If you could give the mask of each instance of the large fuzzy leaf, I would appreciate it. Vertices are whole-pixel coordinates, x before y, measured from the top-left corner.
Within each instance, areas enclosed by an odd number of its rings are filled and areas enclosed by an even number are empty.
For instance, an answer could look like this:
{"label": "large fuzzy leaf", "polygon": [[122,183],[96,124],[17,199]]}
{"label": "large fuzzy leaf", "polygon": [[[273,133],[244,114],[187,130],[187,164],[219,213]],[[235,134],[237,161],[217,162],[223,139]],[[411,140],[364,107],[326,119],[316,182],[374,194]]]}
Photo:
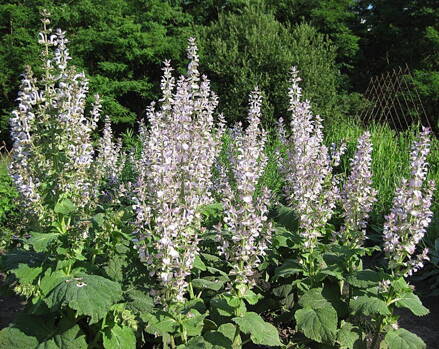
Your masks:
{"label": "large fuzzy leaf", "polygon": [[86,341],[85,336],[78,325],[70,319],[64,318],[56,325],[51,318],[31,315],[21,315],[13,325],[0,331],[0,348],[29,349],[85,349],[88,347]]}
{"label": "large fuzzy leaf", "polygon": [[57,238],[60,234],[58,233],[40,233],[32,232],[31,234],[31,238],[28,239],[28,241],[33,247],[36,252],[42,252],[46,251],[48,245]]}
{"label": "large fuzzy leaf", "polygon": [[22,284],[30,284],[40,275],[42,271],[42,267],[31,267],[26,264],[19,264],[18,268],[14,269],[11,271]]}
{"label": "large fuzzy leaf", "polygon": [[68,306],[72,309],[77,311],[77,315],[86,315],[91,317],[90,323],[95,323],[104,317],[107,313],[112,305],[119,301],[122,296],[121,286],[117,283],[97,275],[81,274],[74,278],[66,278],[50,291],[44,302],[53,310]]}
{"label": "large fuzzy leaf", "polygon": [[78,325],[73,322],[71,322],[67,319],[63,319],[57,327],[57,333],[51,338],[40,344],[36,349],[87,349],[88,347],[84,334]]}
{"label": "large fuzzy leaf", "polygon": [[426,349],[426,344],[418,336],[402,328],[398,328],[400,329],[390,331],[387,333],[384,339],[380,344],[380,348],[385,349]]}
{"label": "large fuzzy leaf", "polygon": [[332,343],[336,340],[337,324],[337,315],[336,311],[329,303],[328,306],[314,309],[310,308],[299,309],[295,314],[296,321],[298,330],[302,331],[305,335],[307,337],[321,343]]}
{"label": "large fuzzy leaf", "polygon": [[273,325],[269,323],[264,321],[259,315],[253,312],[247,312],[241,317],[236,317],[232,319],[239,327],[241,331],[246,334],[250,334],[250,338],[254,344],[264,345],[271,346],[282,346],[277,329]]}
{"label": "large fuzzy leaf", "polygon": [[306,308],[306,307],[314,309],[318,309],[326,307],[331,306],[329,302],[322,295],[322,289],[320,288],[316,288],[308,290],[301,298],[300,296],[299,303],[302,307]]}
{"label": "large fuzzy leaf", "polygon": [[429,309],[424,306],[419,298],[419,297],[412,293],[407,293],[400,297],[400,298],[396,303],[396,307],[401,307],[409,309],[414,315],[420,316],[424,316],[430,313]]}
{"label": "large fuzzy leaf", "polygon": [[374,315],[378,314],[383,315],[390,315],[390,312],[386,303],[382,300],[378,298],[374,297],[362,296],[358,296],[360,297],[350,300],[350,307],[353,313],[363,315]]}
{"label": "large fuzzy leaf", "polygon": [[28,349],[32,349],[37,347],[39,343],[37,338],[28,335],[18,328],[12,327],[8,327],[0,330],[0,348]]}

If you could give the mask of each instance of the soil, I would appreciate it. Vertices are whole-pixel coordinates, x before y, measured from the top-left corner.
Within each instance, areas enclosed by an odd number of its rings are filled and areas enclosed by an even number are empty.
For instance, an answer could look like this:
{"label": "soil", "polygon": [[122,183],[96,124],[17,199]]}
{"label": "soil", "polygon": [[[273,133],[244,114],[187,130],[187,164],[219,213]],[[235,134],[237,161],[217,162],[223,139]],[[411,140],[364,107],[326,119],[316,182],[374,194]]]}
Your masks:
{"label": "soil", "polygon": [[[24,307],[25,303],[22,299],[17,296],[13,295],[4,295],[0,293],[0,329],[6,327],[14,320],[16,316]],[[0,289],[3,285],[4,275],[0,273]]]}

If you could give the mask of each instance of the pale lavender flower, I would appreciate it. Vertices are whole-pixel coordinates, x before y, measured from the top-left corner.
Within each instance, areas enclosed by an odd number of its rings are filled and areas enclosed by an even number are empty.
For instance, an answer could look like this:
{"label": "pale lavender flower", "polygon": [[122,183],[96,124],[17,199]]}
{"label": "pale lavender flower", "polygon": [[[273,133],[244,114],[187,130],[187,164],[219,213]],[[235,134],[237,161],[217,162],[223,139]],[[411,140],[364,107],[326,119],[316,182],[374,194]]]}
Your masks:
{"label": "pale lavender flower", "polygon": [[198,210],[201,206],[211,202],[211,170],[215,159],[220,149],[221,127],[217,129],[214,125],[213,113],[218,103],[217,98],[210,90],[209,82],[205,76],[200,78],[198,71],[198,57],[194,39],[190,39],[188,51],[189,63],[187,76],[182,76],[176,83],[172,76],[170,64],[166,60],[161,86],[163,95],[160,106],[156,109],[154,103],[147,111],[149,129],[141,127],[141,139],[143,144],[142,155],[136,170],[138,174],[135,196],[136,223],[138,227],[139,252],[144,258],[152,276],[158,280],[161,289],[155,290],[160,302],[167,304],[174,301],[183,301],[187,286],[187,276],[190,275],[193,263],[198,251],[201,217]]}
{"label": "pale lavender flower", "polygon": [[230,152],[231,176],[230,181],[224,181],[222,191],[222,202],[224,210],[224,227],[218,226],[219,251],[233,267],[230,274],[234,276],[236,285],[242,284],[252,286],[257,281],[257,269],[266,253],[271,240],[271,225],[267,222],[268,206],[270,202],[271,194],[268,188],[264,187],[260,196],[256,195],[258,182],[262,175],[267,163],[267,158],[264,152],[264,148],[266,140],[266,131],[261,129],[260,123],[261,107],[261,96],[257,88],[250,97],[248,121],[249,125],[244,133],[241,126],[237,124],[232,133],[232,140]]}
{"label": "pale lavender flower", "polygon": [[371,169],[372,163],[372,146],[369,132],[365,132],[362,136],[359,137],[356,152],[350,162],[351,168],[351,172],[346,182],[343,187],[341,195],[341,205],[343,210],[344,224],[338,236],[342,242],[347,242],[357,247],[361,246],[365,238],[368,217],[373,205],[376,200],[377,192],[372,186],[372,173]]}
{"label": "pale lavender flower", "polygon": [[322,120],[318,115],[313,116],[310,105],[308,101],[301,101],[302,91],[299,85],[298,71],[293,67],[291,73],[291,86],[289,90],[291,118],[291,134],[287,143],[287,156],[280,168],[285,177],[285,190],[287,198],[298,216],[300,225],[300,233],[304,239],[304,246],[312,250],[318,239],[322,234],[328,221],[331,217],[334,211],[336,201],[339,196],[337,178],[332,175],[331,159],[328,149],[323,143]]}
{"label": "pale lavender flower", "polygon": [[79,73],[68,66],[70,58],[66,44],[65,33],[59,30],[54,34],[47,27],[51,20],[43,18],[44,29],[39,36],[39,41],[44,47],[42,55],[44,72],[40,80],[33,78],[30,68],[27,69],[22,81],[18,100],[19,104],[11,119],[11,137],[13,141],[13,159],[10,166],[10,173],[20,194],[21,206],[34,218],[38,219],[43,223],[50,223],[53,218],[53,203],[62,198],[70,198],[79,209],[84,209],[93,206],[95,198],[94,191],[98,184],[94,175],[94,150],[91,139],[91,134],[95,129],[100,107],[95,106],[91,120],[85,116],[85,103],[88,90],[88,82],[83,73]]}
{"label": "pale lavender flower", "polygon": [[428,162],[425,162],[430,149],[429,129],[423,128],[418,140],[413,144],[410,156],[410,163],[411,173],[409,179],[402,179],[400,186],[396,190],[393,205],[390,213],[386,218],[383,234],[384,244],[384,249],[389,267],[394,272],[403,274],[406,276],[410,275],[422,267],[422,260],[428,259],[426,249],[420,255],[416,255],[416,247],[423,237],[431,220],[432,212],[430,208],[432,201],[435,185],[433,181],[426,182]]}

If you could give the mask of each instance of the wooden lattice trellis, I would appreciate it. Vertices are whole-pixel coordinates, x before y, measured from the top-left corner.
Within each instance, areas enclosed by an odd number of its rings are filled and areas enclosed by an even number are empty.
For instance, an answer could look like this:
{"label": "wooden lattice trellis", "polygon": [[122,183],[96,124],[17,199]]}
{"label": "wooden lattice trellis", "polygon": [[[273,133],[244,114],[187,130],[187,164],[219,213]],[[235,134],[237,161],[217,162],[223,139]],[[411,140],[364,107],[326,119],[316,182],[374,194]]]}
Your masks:
{"label": "wooden lattice trellis", "polygon": [[416,87],[411,82],[413,78],[407,66],[394,69],[390,71],[374,77],[371,79],[364,95],[368,102],[368,106],[362,110],[359,116],[360,120],[367,124],[374,121],[380,123],[386,123],[395,130],[405,130],[415,123],[419,123],[424,126],[431,127],[431,124],[426,113]]}

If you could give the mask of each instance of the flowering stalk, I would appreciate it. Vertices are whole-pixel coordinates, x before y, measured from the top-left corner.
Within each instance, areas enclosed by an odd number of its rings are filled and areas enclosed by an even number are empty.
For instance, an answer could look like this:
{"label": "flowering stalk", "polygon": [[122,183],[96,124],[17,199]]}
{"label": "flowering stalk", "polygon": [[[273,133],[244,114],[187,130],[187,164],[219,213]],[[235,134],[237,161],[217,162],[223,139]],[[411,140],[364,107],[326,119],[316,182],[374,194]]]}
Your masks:
{"label": "flowering stalk", "polygon": [[211,169],[220,149],[221,127],[217,129],[214,125],[213,113],[218,103],[216,95],[210,90],[209,80],[204,76],[200,78],[198,70],[198,57],[195,42],[193,38],[189,40],[188,57],[190,61],[187,75],[181,77],[176,84],[171,72],[170,62],[166,61],[161,86],[163,96],[161,100],[160,108],[156,109],[154,104],[146,111],[150,127],[148,131],[144,125],[141,129],[141,137],[143,145],[141,159],[137,169],[138,174],[135,199],[140,256],[145,260],[151,275],[157,278],[159,285],[158,289],[154,290],[158,300],[166,305],[176,301],[183,301],[188,284],[187,279],[190,274],[194,260],[198,252],[199,234],[201,230],[201,216],[198,211],[199,207],[211,202]]}
{"label": "flowering stalk", "polygon": [[425,249],[420,253],[416,255],[416,247],[424,235],[432,217],[431,207],[435,185],[433,181],[426,182],[428,163],[425,161],[430,150],[430,146],[429,129],[423,128],[418,140],[413,144],[410,156],[410,163],[411,174],[408,180],[403,178],[400,185],[396,190],[392,208],[390,213],[386,218],[383,234],[384,242],[384,250],[389,268],[395,275],[400,275],[409,276],[423,267],[423,261],[428,259],[428,249]]}
{"label": "flowering stalk", "polygon": [[[313,116],[308,101],[301,101],[302,93],[299,83],[298,71],[293,67],[291,73],[291,88],[289,88],[290,105],[289,109],[292,113],[291,122],[291,135],[288,141],[288,151],[286,160],[282,165],[282,172],[284,173],[286,182],[285,191],[289,201],[298,215],[300,227],[300,233],[304,240],[304,248],[312,252],[319,238],[325,230],[326,224],[333,214],[335,203],[339,195],[337,185],[337,180],[332,174],[331,158],[328,149],[323,143],[322,120],[318,115]],[[340,153],[335,157],[341,157]]]}
{"label": "flowering stalk", "polygon": [[355,248],[362,246],[364,240],[366,236],[367,219],[376,199],[377,192],[372,186],[372,173],[371,169],[372,161],[372,146],[369,132],[365,132],[358,140],[356,152],[350,162],[351,168],[351,172],[341,192],[341,205],[343,210],[344,224],[337,236],[341,242]]}
{"label": "flowering stalk", "polygon": [[264,152],[267,133],[260,128],[261,102],[261,95],[257,88],[250,96],[248,121],[249,125],[244,133],[240,125],[234,129],[230,152],[230,158],[231,172],[228,180],[224,181],[222,189],[222,202],[224,210],[224,223],[225,229],[218,227],[218,239],[220,243],[219,251],[233,267],[230,273],[235,279],[233,284],[252,286],[256,283],[257,275],[257,268],[266,254],[271,238],[271,225],[267,222],[268,206],[271,194],[268,188],[264,187],[260,196],[256,195],[257,186],[267,164],[267,158]]}
{"label": "flowering stalk", "polygon": [[39,81],[33,77],[32,70],[28,67],[23,77],[18,99],[19,104],[11,119],[11,135],[13,142],[13,159],[10,166],[10,173],[20,193],[22,205],[27,213],[42,223],[53,218],[51,210],[58,200],[68,197],[80,210],[93,205],[96,197],[94,190],[96,186],[92,176],[93,172],[94,151],[90,137],[96,126],[96,115],[91,119],[86,118],[84,114],[86,95],[88,91],[88,82],[83,73],[79,73],[68,66],[70,58],[66,45],[68,41],[65,37],[65,32],[58,29],[55,34],[47,27],[50,22],[46,11],[42,20],[44,29],[40,34],[39,43],[44,46],[42,57],[44,72],[43,78]]}

